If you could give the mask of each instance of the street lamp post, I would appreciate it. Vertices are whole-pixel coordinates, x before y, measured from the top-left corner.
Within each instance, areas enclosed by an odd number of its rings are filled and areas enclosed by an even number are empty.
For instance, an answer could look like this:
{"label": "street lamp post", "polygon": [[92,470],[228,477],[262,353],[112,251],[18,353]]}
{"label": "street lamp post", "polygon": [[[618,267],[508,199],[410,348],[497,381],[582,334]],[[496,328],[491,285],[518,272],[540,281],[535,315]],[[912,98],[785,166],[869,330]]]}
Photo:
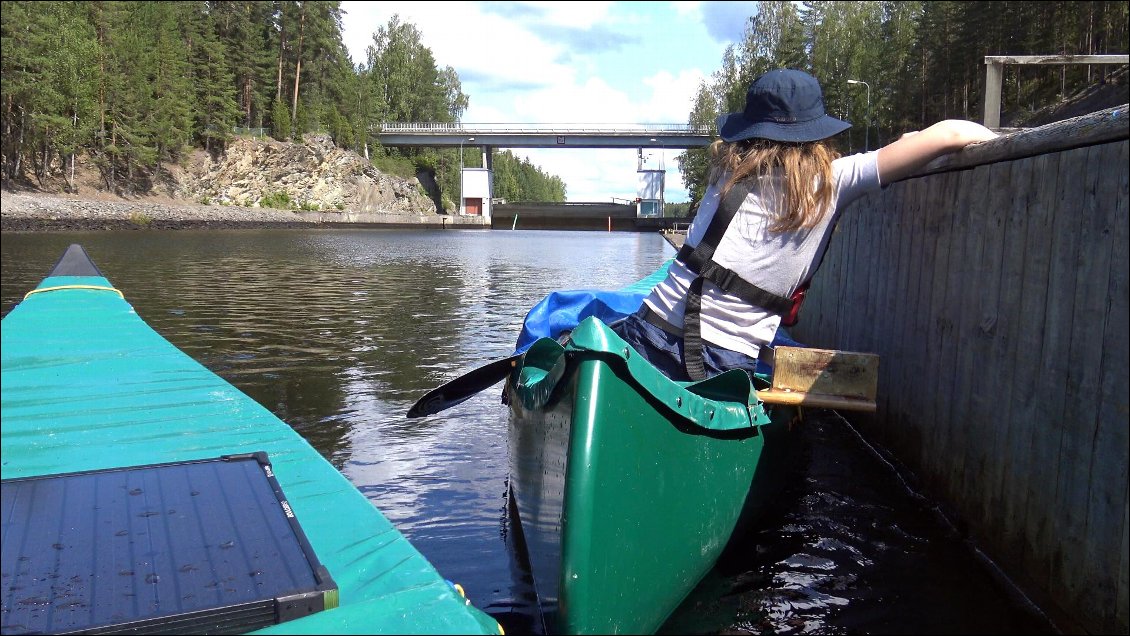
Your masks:
{"label": "street lamp post", "polygon": [[866,110],[865,133],[865,151],[869,150],[869,135],[870,113],[870,88],[868,83],[860,80],[848,79],[847,84],[863,84],[866,89]]}

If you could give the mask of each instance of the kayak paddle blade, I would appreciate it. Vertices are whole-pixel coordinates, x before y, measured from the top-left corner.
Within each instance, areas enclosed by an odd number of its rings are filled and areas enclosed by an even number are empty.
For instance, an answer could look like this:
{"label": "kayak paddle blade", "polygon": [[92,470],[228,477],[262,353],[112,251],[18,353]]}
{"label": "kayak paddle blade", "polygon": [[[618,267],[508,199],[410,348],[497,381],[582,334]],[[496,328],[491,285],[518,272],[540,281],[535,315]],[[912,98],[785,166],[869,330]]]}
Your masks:
{"label": "kayak paddle blade", "polygon": [[407,418],[416,418],[434,414],[464,402],[476,394],[506,378],[516,365],[521,355],[517,354],[509,357],[497,360],[475,369],[430,391],[418,400],[407,412]]}

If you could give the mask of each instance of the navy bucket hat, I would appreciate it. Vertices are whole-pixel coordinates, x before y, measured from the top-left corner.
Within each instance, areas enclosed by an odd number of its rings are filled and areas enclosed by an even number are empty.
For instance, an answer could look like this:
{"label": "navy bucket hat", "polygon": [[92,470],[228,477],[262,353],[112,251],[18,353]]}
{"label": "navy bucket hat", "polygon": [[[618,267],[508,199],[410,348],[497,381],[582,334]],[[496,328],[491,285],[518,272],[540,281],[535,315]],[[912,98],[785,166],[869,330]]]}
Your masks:
{"label": "navy bucket hat", "polygon": [[815,141],[831,137],[851,127],[850,123],[828,116],[825,112],[821,88],[817,80],[809,74],[799,70],[777,69],[766,73],[753,82],[747,92],[744,111],[718,116],[717,123],[720,136],[724,141],[733,142],[754,138],[797,143]]}

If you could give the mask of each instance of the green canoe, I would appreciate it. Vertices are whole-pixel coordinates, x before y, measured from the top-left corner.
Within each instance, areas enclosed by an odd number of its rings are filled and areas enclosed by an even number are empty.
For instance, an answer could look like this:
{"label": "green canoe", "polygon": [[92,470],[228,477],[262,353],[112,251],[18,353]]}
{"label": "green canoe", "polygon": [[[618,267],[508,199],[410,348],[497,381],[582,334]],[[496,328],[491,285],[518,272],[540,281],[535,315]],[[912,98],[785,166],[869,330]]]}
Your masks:
{"label": "green canoe", "polygon": [[[35,521],[46,514],[35,497],[22,499],[8,492],[39,492],[62,475],[92,475],[103,478],[141,466],[199,467],[241,456],[270,458],[264,470],[279,497],[259,512],[285,516],[315,570],[323,575],[317,589],[319,611],[260,629],[262,633],[355,634],[406,633],[501,634],[498,623],[469,603],[352,484],[286,423],[169,343],[146,324],[76,244],[71,246],[48,277],[2,320],[2,476],[4,484],[3,595],[4,633],[67,631],[68,626],[90,624],[93,614],[112,612],[95,596],[144,574],[145,580],[123,595],[131,603],[176,583],[175,591],[151,602],[193,616],[199,613],[190,601],[207,595],[189,587],[197,565],[179,563],[198,547],[239,552],[238,540],[207,546],[184,546],[170,553],[153,549],[153,536],[163,532],[179,540],[199,525],[201,534],[225,520],[195,520],[184,508],[162,505],[163,481],[156,486],[100,495],[135,506],[127,517],[110,521],[106,508],[72,495],[52,522]],[[105,568],[114,558],[123,562],[102,579],[82,570],[47,587],[54,596],[25,594],[22,590],[44,583],[23,564],[49,558],[57,568],[64,557],[90,560],[91,567]],[[124,528],[98,540],[83,536],[76,528],[111,529]],[[23,505],[32,525],[16,528],[12,511]],[[229,482],[219,488],[229,499],[236,486]],[[46,541],[46,549],[30,549],[36,541]],[[209,594],[220,595],[213,580]],[[24,546],[9,538],[24,536]]]}
{"label": "green canoe", "polygon": [[696,383],[675,383],[659,373],[601,321],[592,317],[580,323],[562,342],[541,337],[519,358],[507,381],[511,500],[547,631],[566,634],[650,633],[656,631],[710,570],[743,521],[751,518],[778,489],[789,424],[796,408],[762,405],[745,373],[736,370]]}

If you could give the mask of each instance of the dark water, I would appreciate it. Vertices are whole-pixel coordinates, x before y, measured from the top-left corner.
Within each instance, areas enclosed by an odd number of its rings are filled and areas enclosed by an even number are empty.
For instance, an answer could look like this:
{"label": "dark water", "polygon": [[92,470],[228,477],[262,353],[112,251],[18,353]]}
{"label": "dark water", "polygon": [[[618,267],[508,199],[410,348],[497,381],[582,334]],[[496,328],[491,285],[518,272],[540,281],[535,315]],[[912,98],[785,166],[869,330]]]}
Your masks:
{"label": "dark water", "polygon": [[[510,634],[536,631],[530,582],[513,551],[505,503],[507,469],[506,420],[498,389],[485,391],[460,406],[428,418],[406,420],[405,412],[424,392],[472,368],[511,353],[525,311],[552,289],[618,288],[648,275],[675,253],[658,234],[466,230],[239,230],[211,231],[3,234],[0,255],[0,311],[6,312],[43,277],[68,244],[80,242],[111,281],[156,331],[288,422],[341,471],[395,524],[446,578],[462,584],[473,603],[499,620]],[[741,540],[664,627],[666,633],[1054,633],[1051,626],[992,578],[967,548],[930,514],[929,505],[906,492],[888,466],[874,456],[846,423],[827,413],[816,413],[801,427],[802,454],[792,484],[766,522]]]}

